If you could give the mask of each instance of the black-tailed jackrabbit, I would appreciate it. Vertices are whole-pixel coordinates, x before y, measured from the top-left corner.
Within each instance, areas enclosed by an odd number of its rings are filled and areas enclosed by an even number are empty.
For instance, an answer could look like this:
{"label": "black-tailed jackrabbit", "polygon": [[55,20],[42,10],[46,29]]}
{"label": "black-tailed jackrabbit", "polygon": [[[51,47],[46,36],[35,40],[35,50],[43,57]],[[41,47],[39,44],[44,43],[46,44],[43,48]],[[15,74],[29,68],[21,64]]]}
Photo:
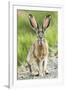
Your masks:
{"label": "black-tailed jackrabbit", "polygon": [[37,39],[32,45],[28,53],[27,57],[27,61],[29,65],[30,70],[32,73],[32,68],[31,67],[34,61],[37,63],[39,75],[42,76],[45,74],[48,74],[47,66],[48,56],[48,44],[46,39],[44,38],[43,37],[45,31],[48,27],[50,23],[51,17],[50,15],[45,16],[45,18],[44,18],[42,26],[40,27],[36,21],[34,16],[31,14],[29,14],[29,20],[32,27],[35,31],[37,35]]}

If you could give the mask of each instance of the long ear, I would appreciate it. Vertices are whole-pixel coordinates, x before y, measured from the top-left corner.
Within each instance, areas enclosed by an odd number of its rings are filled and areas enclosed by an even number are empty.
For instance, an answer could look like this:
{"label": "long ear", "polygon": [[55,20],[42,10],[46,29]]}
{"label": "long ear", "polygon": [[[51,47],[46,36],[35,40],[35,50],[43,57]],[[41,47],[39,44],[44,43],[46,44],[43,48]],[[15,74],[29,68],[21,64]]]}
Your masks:
{"label": "long ear", "polygon": [[29,20],[32,27],[32,28],[37,29],[37,23],[34,16],[31,15],[33,14],[29,14]]}
{"label": "long ear", "polygon": [[48,28],[50,24],[51,17],[52,16],[48,15],[46,17],[45,15],[45,19],[44,17],[42,28],[43,27],[45,31],[47,27]]}

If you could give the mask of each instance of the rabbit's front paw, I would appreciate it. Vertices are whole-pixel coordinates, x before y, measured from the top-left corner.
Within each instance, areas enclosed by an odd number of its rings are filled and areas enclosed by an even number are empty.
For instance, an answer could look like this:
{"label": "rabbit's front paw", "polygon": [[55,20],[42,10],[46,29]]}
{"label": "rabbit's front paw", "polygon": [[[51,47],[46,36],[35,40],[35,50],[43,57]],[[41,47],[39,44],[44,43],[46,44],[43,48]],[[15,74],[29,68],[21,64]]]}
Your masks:
{"label": "rabbit's front paw", "polygon": [[42,74],[40,71],[39,76],[43,77],[43,72]]}

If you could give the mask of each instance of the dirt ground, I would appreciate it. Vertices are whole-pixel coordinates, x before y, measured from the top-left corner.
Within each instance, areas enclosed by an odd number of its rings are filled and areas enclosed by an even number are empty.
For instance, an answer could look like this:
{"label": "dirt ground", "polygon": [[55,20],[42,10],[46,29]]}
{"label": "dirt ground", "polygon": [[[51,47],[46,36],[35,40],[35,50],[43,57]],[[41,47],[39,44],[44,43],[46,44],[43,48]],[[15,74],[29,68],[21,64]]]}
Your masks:
{"label": "dirt ground", "polygon": [[43,77],[38,76],[40,75],[37,76],[31,75],[29,71],[29,68],[24,65],[20,65],[22,66],[18,67],[17,72],[17,78],[18,80],[27,79],[42,79],[40,78],[45,79],[51,79],[59,77],[58,76],[58,58],[55,56],[51,56],[50,58],[49,56],[48,65],[48,69],[49,73],[48,74],[43,76]]}

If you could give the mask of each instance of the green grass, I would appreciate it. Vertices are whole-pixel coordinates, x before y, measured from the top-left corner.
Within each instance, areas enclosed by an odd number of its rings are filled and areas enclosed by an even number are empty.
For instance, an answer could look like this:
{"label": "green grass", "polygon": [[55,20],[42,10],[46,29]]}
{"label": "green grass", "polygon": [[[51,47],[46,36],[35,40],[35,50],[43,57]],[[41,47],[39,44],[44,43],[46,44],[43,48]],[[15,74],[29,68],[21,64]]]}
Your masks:
{"label": "green grass", "polygon": [[42,11],[44,12],[40,11],[23,11],[25,10],[22,11],[18,10],[17,14],[18,12],[17,16],[18,14],[17,19],[17,62],[19,67],[22,63],[26,63],[26,60],[27,54],[31,45],[32,45],[33,41],[35,41],[36,38],[36,34],[32,29],[30,25],[28,17],[29,13],[33,14],[35,17],[37,22],[41,25],[43,21],[43,18],[46,16],[44,15],[50,14],[51,16],[51,22],[49,28],[46,30],[45,35],[44,35],[48,42],[49,46],[54,47],[55,47],[56,43],[57,45],[58,39],[58,25],[57,27],[58,23],[58,14],[55,10],[54,12],[48,11]]}

